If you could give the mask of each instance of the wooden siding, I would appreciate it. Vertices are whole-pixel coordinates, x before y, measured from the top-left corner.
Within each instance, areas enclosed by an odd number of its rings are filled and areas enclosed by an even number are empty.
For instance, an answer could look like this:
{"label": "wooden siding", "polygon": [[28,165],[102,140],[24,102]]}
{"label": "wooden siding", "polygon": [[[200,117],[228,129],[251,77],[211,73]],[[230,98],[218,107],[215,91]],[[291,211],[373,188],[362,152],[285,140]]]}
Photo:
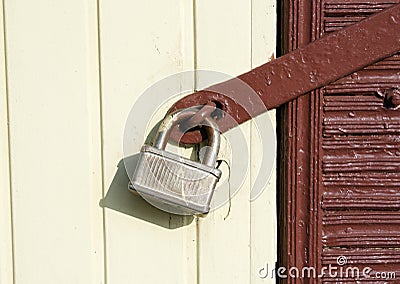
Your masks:
{"label": "wooden siding", "polygon": [[[204,218],[177,217],[157,210],[127,192],[127,178],[124,173],[122,144],[124,125],[130,109],[141,93],[153,83],[171,74],[196,68],[216,70],[236,75],[269,60],[275,51],[276,24],[275,0],[203,1],[60,0],[56,1],[2,0],[1,5],[0,24],[3,31],[0,35],[0,284],[42,283],[116,283],[269,283],[258,277],[257,272],[267,260],[271,265],[276,261],[275,181],[274,176],[262,195],[255,202],[248,201],[251,184],[256,175],[251,173],[240,192],[226,205]],[[249,140],[253,126],[248,122],[242,129]],[[104,205],[113,193],[114,207]],[[251,153],[255,162],[257,153]],[[145,141],[137,141],[137,147]]]}

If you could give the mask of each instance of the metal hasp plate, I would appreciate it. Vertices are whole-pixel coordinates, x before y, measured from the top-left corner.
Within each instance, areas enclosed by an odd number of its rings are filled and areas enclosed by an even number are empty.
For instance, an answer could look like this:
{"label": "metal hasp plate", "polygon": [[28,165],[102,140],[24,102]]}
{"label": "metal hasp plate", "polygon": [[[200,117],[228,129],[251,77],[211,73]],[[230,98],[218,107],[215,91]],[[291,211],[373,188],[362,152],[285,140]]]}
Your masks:
{"label": "metal hasp plate", "polygon": [[154,147],[146,145],[142,147],[135,175],[132,181],[133,187],[146,199],[153,204],[164,203],[159,207],[171,206],[171,212],[180,211],[187,214],[204,214],[209,212],[209,206],[215,187],[221,176],[221,171],[210,166],[193,161],[171,153],[160,150]]}
{"label": "metal hasp plate", "polygon": [[[304,94],[333,82],[352,73],[392,55],[400,51],[400,4],[396,4],[391,7],[354,24],[324,36],[279,58],[254,69],[237,77],[258,94],[265,106],[261,106],[258,102],[254,101],[238,87],[237,80],[229,80],[206,89],[196,92],[181,99],[171,108],[170,112],[198,105],[204,105],[210,102],[217,102],[221,109],[232,117],[240,124],[261,113],[268,109],[277,107]],[[188,132],[182,137],[181,142],[186,143],[199,143],[202,139],[200,132]],[[236,125],[227,117],[216,120],[220,131],[225,132]],[[179,135],[173,135],[171,139],[176,140]],[[245,109],[250,110],[250,114]]]}

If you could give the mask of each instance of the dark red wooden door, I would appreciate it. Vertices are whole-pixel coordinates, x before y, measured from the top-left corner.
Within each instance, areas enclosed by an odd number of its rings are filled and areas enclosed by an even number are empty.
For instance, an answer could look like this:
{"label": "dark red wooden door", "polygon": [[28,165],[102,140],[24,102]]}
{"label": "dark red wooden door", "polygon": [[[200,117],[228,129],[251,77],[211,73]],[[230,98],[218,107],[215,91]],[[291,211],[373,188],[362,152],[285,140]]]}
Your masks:
{"label": "dark red wooden door", "polygon": [[[400,53],[357,72],[330,85],[290,102],[279,111],[280,131],[280,189],[279,202],[280,242],[279,265],[289,268],[315,267],[318,275],[324,267],[337,267],[337,273],[323,273],[323,277],[302,277],[283,279],[290,283],[355,283],[356,275],[346,268],[358,268],[364,283],[400,283],[400,111],[397,107],[400,103]],[[399,2],[392,0],[284,0],[281,5],[283,53],[291,51],[329,33],[350,25]],[[369,278],[363,276],[364,267],[370,267]]]}

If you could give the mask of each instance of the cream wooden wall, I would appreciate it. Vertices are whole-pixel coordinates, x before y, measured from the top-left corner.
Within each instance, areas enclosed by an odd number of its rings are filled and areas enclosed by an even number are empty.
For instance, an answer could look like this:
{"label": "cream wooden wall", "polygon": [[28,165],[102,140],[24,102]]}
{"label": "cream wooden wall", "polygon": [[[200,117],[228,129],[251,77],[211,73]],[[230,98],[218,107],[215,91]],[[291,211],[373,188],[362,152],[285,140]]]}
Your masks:
{"label": "cream wooden wall", "polygon": [[[1,0],[0,24],[3,31],[0,35],[0,284],[91,283],[123,284],[128,283],[271,283],[275,281],[257,277],[257,271],[267,260],[272,266],[276,258],[275,187],[274,176],[260,198],[249,203],[250,186],[255,177],[254,170],[231,202],[231,210],[227,219],[228,204],[203,218],[177,217],[157,210],[127,191],[127,178],[124,174],[122,145],[124,125],[130,109],[140,94],[153,83],[173,73],[196,68],[216,70],[236,75],[269,60],[275,49],[276,17],[275,0],[196,0],[160,0],[146,1],[124,0]],[[250,141],[255,128],[250,122],[241,127]],[[257,160],[260,144],[252,142],[252,159]]]}

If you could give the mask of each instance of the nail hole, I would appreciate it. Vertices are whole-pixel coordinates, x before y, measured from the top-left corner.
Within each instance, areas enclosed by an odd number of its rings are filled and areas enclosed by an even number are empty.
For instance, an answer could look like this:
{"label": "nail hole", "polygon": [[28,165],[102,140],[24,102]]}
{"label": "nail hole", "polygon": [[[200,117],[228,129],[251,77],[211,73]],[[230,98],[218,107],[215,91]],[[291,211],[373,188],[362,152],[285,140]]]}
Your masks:
{"label": "nail hole", "polygon": [[400,89],[396,88],[392,88],[385,90],[383,94],[384,96],[384,107],[389,108],[387,109],[392,109],[396,110],[400,108]]}
{"label": "nail hole", "polygon": [[219,119],[225,116],[225,113],[224,104],[219,101],[215,100],[210,101],[215,104],[216,110],[211,113],[211,117],[218,119]]}

